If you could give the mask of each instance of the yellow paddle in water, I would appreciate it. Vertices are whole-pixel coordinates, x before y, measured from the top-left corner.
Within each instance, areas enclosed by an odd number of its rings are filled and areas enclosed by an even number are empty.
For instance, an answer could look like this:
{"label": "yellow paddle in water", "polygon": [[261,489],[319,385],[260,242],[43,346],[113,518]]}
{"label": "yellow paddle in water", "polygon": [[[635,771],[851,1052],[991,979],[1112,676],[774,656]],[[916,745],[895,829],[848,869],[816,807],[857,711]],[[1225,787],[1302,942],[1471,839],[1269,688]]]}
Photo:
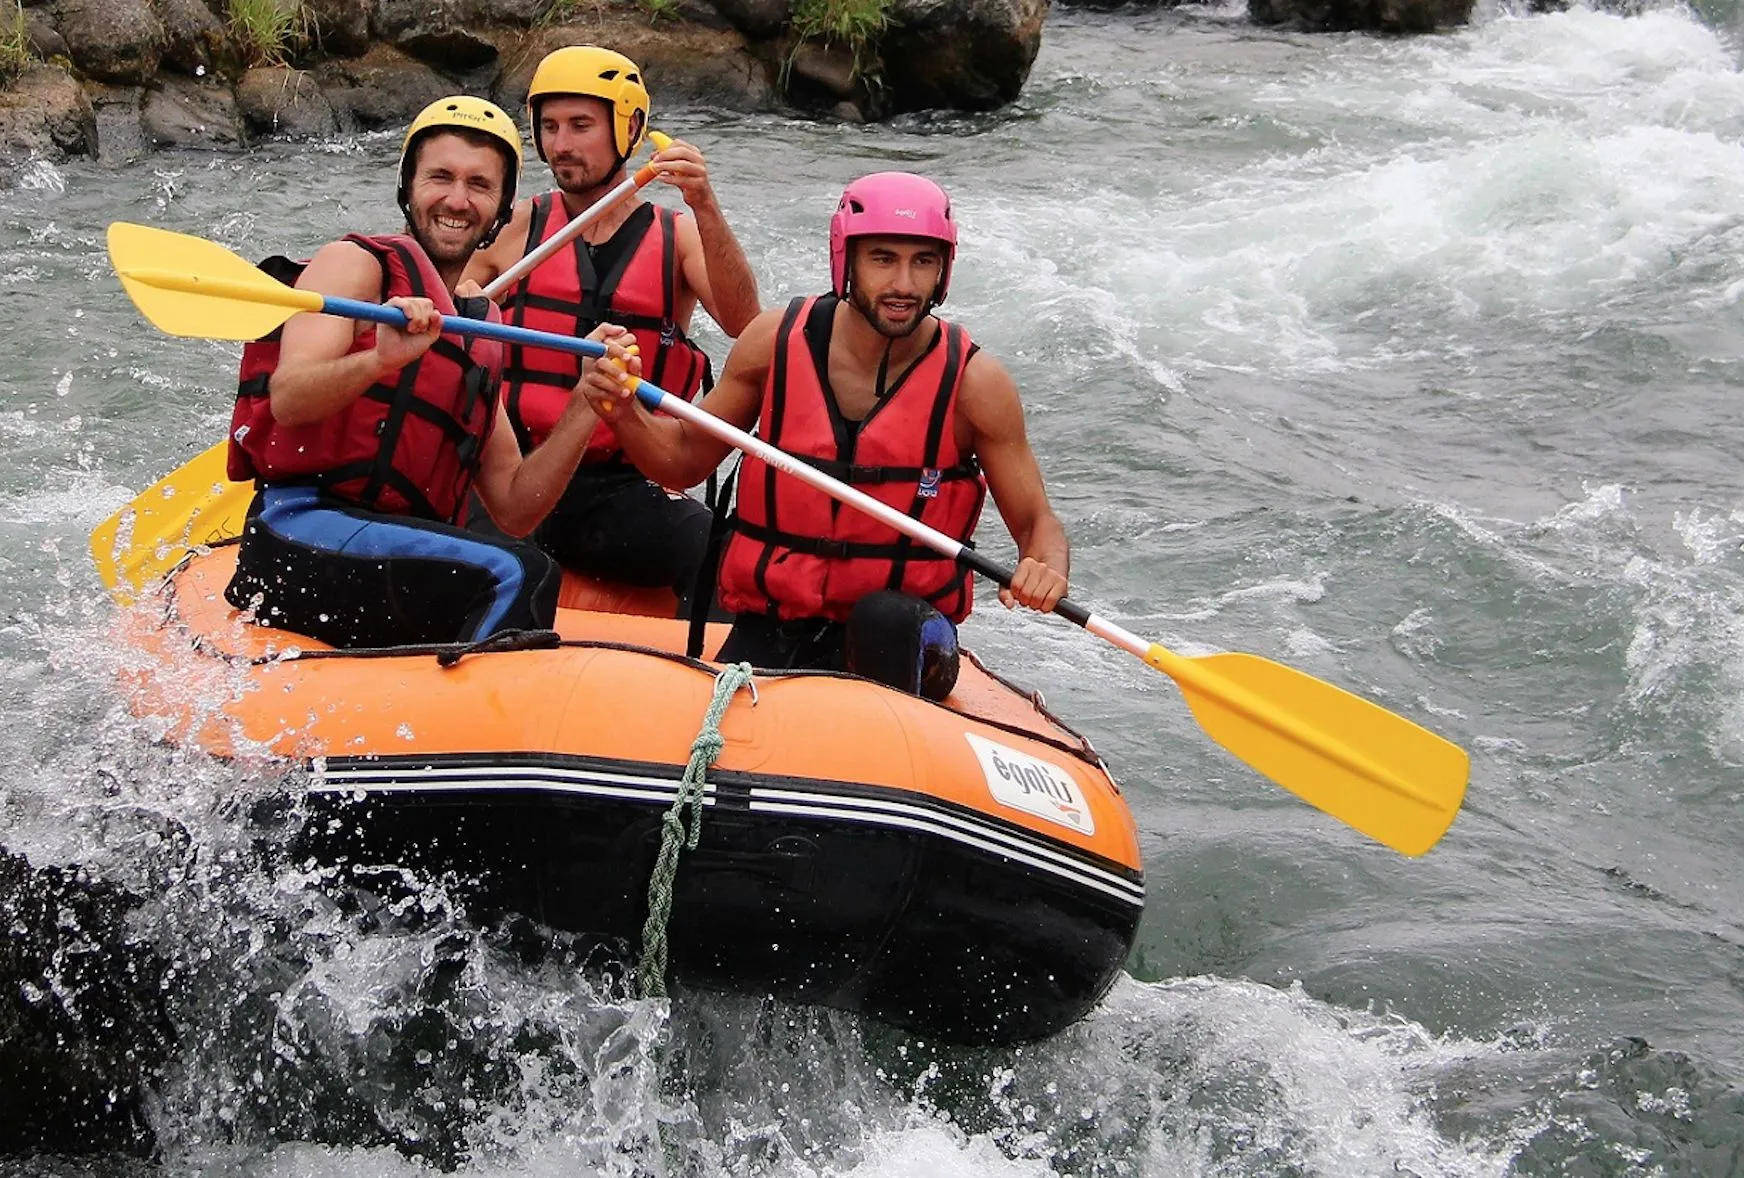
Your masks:
{"label": "yellow paddle in water", "polygon": [[[1222,653],[1188,658],[1129,632],[1067,598],[1053,611],[1175,679],[1196,719],[1212,738],[1240,759],[1317,808],[1406,855],[1422,855],[1444,835],[1461,806],[1469,773],[1468,755],[1453,743],[1379,706],[1300,671],[1252,654]],[[398,311],[286,288],[222,247],[178,234],[119,224],[110,229],[111,256],[130,296],[154,324],[179,334],[236,339],[258,338],[299,310],[321,310],[375,320]],[[644,406],[682,419],[1005,586],[1012,572],[960,543],[643,380],[634,389]],[[604,351],[590,341],[466,321],[452,327],[470,334],[513,332],[522,343],[570,351]],[[191,536],[209,535],[222,513],[193,513],[181,533]]]}
{"label": "yellow paddle in water", "polygon": [[118,599],[126,603],[145,587],[163,578],[189,551],[240,535],[254,488],[252,483],[230,482],[227,473],[227,442],[219,442],[151,486],[120,511],[99,525],[91,534],[91,549],[99,577]]}

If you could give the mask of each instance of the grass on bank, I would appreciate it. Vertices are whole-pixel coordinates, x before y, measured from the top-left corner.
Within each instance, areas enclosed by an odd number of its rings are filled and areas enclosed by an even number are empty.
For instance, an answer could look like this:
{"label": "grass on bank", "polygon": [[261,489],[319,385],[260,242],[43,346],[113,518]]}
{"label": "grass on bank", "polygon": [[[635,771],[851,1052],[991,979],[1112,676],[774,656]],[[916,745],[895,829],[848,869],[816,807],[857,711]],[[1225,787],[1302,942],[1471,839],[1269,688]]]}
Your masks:
{"label": "grass on bank", "polygon": [[[546,26],[579,23],[589,18],[600,19],[608,6],[605,0],[551,0],[536,22]],[[677,20],[680,12],[680,0],[634,0],[636,6],[648,16],[650,23],[657,23],[662,20]]]}
{"label": "grass on bank", "polygon": [[27,36],[22,0],[16,0],[11,11],[0,14],[0,86],[7,86],[25,71],[32,59],[29,42]]}
{"label": "grass on bank", "polygon": [[[822,43],[826,47],[840,46],[852,56],[854,77],[876,88],[881,83],[877,58],[878,41],[889,26],[893,0],[793,0],[789,19],[790,27],[797,39],[794,50],[807,41]],[[791,66],[791,54],[786,65]]]}
{"label": "grass on bank", "polygon": [[300,0],[227,0],[229,33],[247,65],[284,65],[290,49],[307,37],[307,15]]}

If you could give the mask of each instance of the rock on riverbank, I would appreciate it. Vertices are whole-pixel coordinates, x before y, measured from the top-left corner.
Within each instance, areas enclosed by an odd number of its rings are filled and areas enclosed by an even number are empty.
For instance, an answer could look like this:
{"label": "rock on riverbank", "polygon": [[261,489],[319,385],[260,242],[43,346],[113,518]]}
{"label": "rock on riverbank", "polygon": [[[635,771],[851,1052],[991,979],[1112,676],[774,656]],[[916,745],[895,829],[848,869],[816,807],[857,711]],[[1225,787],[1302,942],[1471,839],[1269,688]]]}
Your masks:
{"label": "rock on riverbank", "polygon": [[[302,0],[300,30],[275,62],[248,48],[230,16],[228,0],[25,0],[26,30],[36,63],[0,95],[0,157],[120,156],[171,146],[240,147],[267,135],[307,136],[402,125],[428,100],[462,91],[488,96],[512,111],[522,107],[530,74],[543,53],[565,44],[596,43],[618,49],[641,63],[657,107],[694,102],[745,110],[793,108],[861,120],[928,108],[990,109],[1015,99],[1035,57],[1049,0],[592,0]],[[857,45],[821,34],[801,36],[828,3],[886,15],[887,29],[872,27]]]}

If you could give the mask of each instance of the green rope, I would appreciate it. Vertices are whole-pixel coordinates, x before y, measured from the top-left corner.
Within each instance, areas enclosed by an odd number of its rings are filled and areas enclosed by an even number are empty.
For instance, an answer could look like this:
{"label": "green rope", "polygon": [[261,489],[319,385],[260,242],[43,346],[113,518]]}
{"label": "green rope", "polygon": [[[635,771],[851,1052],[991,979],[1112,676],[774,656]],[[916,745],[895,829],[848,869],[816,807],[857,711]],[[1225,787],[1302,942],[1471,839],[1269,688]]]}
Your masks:
{"label": "green rope", "polygon": [[[735,692],[753,682],[751,664],[742,662],[722,667],[700,731],[695,740],[675,801],[662,818],[662,842],[650,881],[648,912],[643,931],[643,951],[638,973],[639,986],[645,997],[667,997],[666,974],[668,959],[667,925],[673,898],[673,886],[681,850],[697,848],[702,817],[706,770],[718,757],[725,744],[718,725]],[[684,811],[691,811],[687,832]]]}

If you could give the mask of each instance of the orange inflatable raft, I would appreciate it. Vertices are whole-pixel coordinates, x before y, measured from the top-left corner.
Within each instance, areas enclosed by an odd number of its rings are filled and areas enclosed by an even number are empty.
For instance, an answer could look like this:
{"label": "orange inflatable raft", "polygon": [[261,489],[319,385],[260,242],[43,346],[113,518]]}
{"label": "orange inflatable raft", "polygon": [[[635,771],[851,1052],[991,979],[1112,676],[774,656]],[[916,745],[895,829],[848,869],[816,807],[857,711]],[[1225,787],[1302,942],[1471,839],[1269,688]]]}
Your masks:
{"label": "orange inflatable raft", "polygon": [[[1120,792],[1091,746],[1027,694],[967,657],[954,695],[940,706],[856,677],[818,673],[760,673],[730,700],[719,724],[724,746],[707,774],[698,845],[680,856],[668,929],[671,978],[680,985],[756,993],[847,1009],[951,1041],[1003,1043],[1046,1037],[1086,1014],[1118,975],[1134,940],[1145,897],[1136,831]],[[171,736],[220,756],[266,752],[306,767],[299,849],[325,861],[452,873],[482,907],[518,912],[631,960],[638,953],[663,826],[715,689],[718,665],[684,657],[686,623],[634,612],[667,605],[569,583],[560,609],[557,641],[532,649],[401,648],[353,653],[243,623],[220,595],[234,565],[234,546],[189,559],[162,588],[162,614],[133,611],[126,640],[143,658],[128,683],[136,712],[168,718]],[[705,652],[718,646],[726,627],[710,626]]]}

